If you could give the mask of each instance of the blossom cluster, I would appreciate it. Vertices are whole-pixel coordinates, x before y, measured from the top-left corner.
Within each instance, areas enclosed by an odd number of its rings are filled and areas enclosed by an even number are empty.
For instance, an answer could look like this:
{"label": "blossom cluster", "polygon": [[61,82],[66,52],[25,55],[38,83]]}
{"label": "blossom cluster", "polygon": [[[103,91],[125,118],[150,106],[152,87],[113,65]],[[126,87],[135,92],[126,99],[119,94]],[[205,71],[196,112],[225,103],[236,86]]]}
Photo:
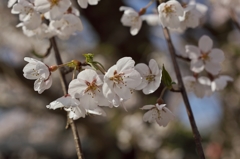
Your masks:
{"label": "blossom cluster", "polygon": [[[213,42],[208,36],[204,35],[199,39],[198,46],[188,45],[185,46],[186,50],[187,56],[190,60],[190,69],[193,73],[193,76],[187,76],[183,78],[185,85],[187,90],[193,92],[197,95],[196,96],[201,98],[205,96],[210,96],[213,92],[221,90],[225,88],[227,84],[228,81],[232,81],[234,80],[230,77],[226,75],[220,75],[221,67],[221,65],[225,58],[224,53],[221,49],[213,48]],[[200,76],[200,74],[204,71],[204,69],[207,76]]]}
{"label": "blossom cluster", "polygon": [[[22,27],[23,33],[29,37],[48,38],[55,36],[57,36],[61,39],[67,39],[77,31],[82,31],[83,28],[82,23],[79,17],[80,15],[79,11],[73,7],[70,0],[8,0],[8,8],[12,7],[11,14],[19,14],[19,19],[21,22],[16,27]],[[92,5],[96,5],[99,0],[78,0],[79,5],[83,8],[87,8],[88,4]]]}
{"label": "blossom cluster", "polygon": [[187,4],[186,3],[182,4],[175,0],[170,0],[165,3],[161,3],[158,7],[158,14],[146,14],[145,16],[146,8],[141,9],[139,12],[135,11],[133,8],[127,7],[124,6],[120,7],[120,11],[124,11],[124,13],[121,19],[122,24],[125,26],[129,26],[130,28],[130,32],[132,35],[136,35],[139,31],[142,25],[142,21],[146,21],[149,25],[155,26],[160,24],[161,25],[175,31],[182,32],[186,30],[186,28],[195,28],[199,25],[200,21],[201,18],[205,15],[207,11],[207,7],[205,5],[198,3],[193,0],[191,1]]}
{"label": "blossom cluster", "polygon": [[[86,68],[79,73],[76,79],[74,79],[69,83],[68,92],[65,96],[61,97],[47,105],[47,108],[52,109],[62,108],[69,112],[69,117],[75,120],[81,117],[85,117],[87,114],[106,115],[105,111],[100,107],[104,106],[109,107],[117,107],[130,98],[135,90],[142,90],[144,94],[150,94],[156,91],[159,87],[161,83],[162,71],[155,60],[151,59],[148,64],[140,63],[135,66],[135,61],[130,57],[124,57],[119,59],[116,64],[109,68],[107,72],[101,74],[94,69]],[[56,70],[59,66],[48,66],[42,62],[25,56],[25,61],[30,62],[23,68],[24,77],[28,79],[35,80],[34,86],[34,90],[41,94],[45,89],[49,89],[52,83],[51,73]],[[143,120],[151,122],[156,121],[159,125],[166,126],[168,122],[172,119],[172,115],[169,109],[165,108],[165,104],[160,105],[156,104],[156,106],[145,106],[141,109],[149,109],[149,111],[145,114]]]}

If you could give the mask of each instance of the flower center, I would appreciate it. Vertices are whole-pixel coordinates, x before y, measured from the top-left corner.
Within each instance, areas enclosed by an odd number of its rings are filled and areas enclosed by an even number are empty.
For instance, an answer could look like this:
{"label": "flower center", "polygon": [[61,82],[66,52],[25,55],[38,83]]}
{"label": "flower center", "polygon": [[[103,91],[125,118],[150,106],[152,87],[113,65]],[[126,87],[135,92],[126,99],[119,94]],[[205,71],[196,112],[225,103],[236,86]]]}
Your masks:
{"label": "flower center", "polygon": [[51,8],[56,5],[58,5],[58,4],[60,0],[49,0],[51,4],[51,7],[49,8]]}
{"label": "flower center", "polygon": [[209,59],[208,53],[202,53],[201,57],[200,58],[205,61]]}
{"label": "flower center", "polygon": [[95,79],[91,82],[93,83],[91,83],[87,81],[85,82],[87,86],[88,86],[84,92],[84,93],[88,93],[89,95],[93,94],[94,95],[96,90],[98,90],[100,93],[100,89],[99,91],[97,84],[96,86],[96,79]]}
{"label": "flower center", "polygon": [[174,6],[170,5],[167,4],[163,7],[165,8],[161,11],[167,15],[174,12],[173,7]]}
{"label": "flower center", "polygon": [[149,74],[151,75],[146,76],[146,79],[148,82],[149,83],[153,81],[155,81],[155,75]]}
{"label": "flower center", "polygon": [[110,80],[111,80],[116,84],[124,84],[123,77],[121,77],[125,74],[123,73],[119,73],[119,75],[115,69],[114,74],[111,78],[110,76]]}

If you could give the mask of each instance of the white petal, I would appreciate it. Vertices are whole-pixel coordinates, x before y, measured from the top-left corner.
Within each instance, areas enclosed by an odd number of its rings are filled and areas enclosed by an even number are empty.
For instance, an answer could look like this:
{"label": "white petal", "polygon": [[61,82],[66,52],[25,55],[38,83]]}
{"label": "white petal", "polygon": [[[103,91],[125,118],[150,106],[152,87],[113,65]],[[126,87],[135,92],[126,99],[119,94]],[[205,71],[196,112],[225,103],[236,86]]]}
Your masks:
{"label": "white petal", "polygon": [[221,69],[221,65],[219,63],[215,63],[206,61],[205,66],[206,71],[214,75],[217,75],[220,71]]}
{"label": "white petal", "polygon": [[164,107],[160,114],[160,118],[157,118],[156,122],[161,126],[166,127],[169,122],[170,121],[174,119],[174,115],[173,114],[168,108]]}
{"label": "white petal", "polygon": [[150,94],[154,92],[158,87],[155,86],[155,82],[153,81],[151,82],[144,88],[143,89],[143,93],[147,95],[148,94]]}
{"label": "white petal", "polygon": [[143,116],[143,121],[146,122],[150,122],[151,123],[155,121],[158,115],[157,113],[158,113],[156,109],[154,109],[147,111]]}
{"label": "white petal", "polygon": [[158,75],[160,72],[159,67],[157,63],[154,59],[151,59],[149,62],[149,67],[153,75]]}
{"label": "white petal", "polygon": [[115,92],[112,90],[110,88],[107,84],[108,83],[104,83],[102,89],[103,89],[103,93],[104,95],[108,100],[110,102],[116,107],[117,107],[121,104],[121,100],[120,100],[119,96],[117,96]]}
{"label": "white petal", "polygon": [[204,64],[202,60],[192,60],[190,64],[190,67],[193,72],[198,73],[202,72],[204,69]]}
{"label": "white petal", "polygon": [[123,72],[125,70],[132,68],[134,68],[135,61],[130,57],[124,57],[120,59],[119,59],[116,64],[117,68],[118,73],[119,72]]}
{"label": "white petal", "polygon": [[130,88],[134,89],[140,85],[142,81],[140,73],[134,69],[130,69],[126,71],[125,70],[124,75],[125,77],[123,78],[124,82],[128,88]]}
{"label": "white petal", "polygon": [[212,49],[208,56],[210,57],[212,62],[216,63],[220,63],[224,61],[225,58],[224,53],[222,50],[218,49]]}
{"label": "white petal", "polygon": [[88,4],[88,0],[78,0],[78,4],[79,4],[81,8],[87,8]]}
{"label": "white petal", "polygon": [[201,53],[199,49],[200,48],[195,47],[197,46],[189,45],[187,45],[185,46],[186,52],[187,53],[189,58],[192,59],[198,59],[200,57]]}
{"label": "white petal", "polygon": [[85,81],[81,81],[77,79],[75,79],[71,81],[69,85],[68,93],[72,96],[74,97],[78,97],[82,96],[84,92],[87,88],[87,85],[83,82]]}
{"label": "white petal", "polygon": [[141,108],[140,109],[144,110],[148,110],[154,108],[156,106],[154,105],[146,105]]}
{"label": "white petal", "polygon": [[156,26],[160,24],[160,20],[158,15],[156,14],[149,14],[147,15],[143,15],[141,16],[142,20],[145,20],[146,21],[148,25],[152,26]]}
{"label": "white petal", "polygon": [[104,110],[99,107],[96,108],[92,110],[87,110],[87,113],[95,115],[99,115],[106,116],[106,114]]}
{"label": "white petal", "polygon": [[97,5],[99,0],[88,0],[88,3],[91,5]]}
{"label": "white petal", "polygon": [[115,86],[114,88],[114,92],[121,98],[126,99],[124,100],[130,99],[132,94],[129,88],[128,88],[123,85],[119,86]]}
{"label": "white petal", "polygon": [[211,51],[211,50],[213,46],[213,41],[207,36],[205,35],[201,37],[198,44],[199,47],[202,52],[207,53],[210,51]]}
{"label": "white petal", "polygon": [[150,74],[150,70],[148,66],[147,65],[143,63],[140,63],[136,65],[135,68],[140,74],[142,77],[146,76]]}

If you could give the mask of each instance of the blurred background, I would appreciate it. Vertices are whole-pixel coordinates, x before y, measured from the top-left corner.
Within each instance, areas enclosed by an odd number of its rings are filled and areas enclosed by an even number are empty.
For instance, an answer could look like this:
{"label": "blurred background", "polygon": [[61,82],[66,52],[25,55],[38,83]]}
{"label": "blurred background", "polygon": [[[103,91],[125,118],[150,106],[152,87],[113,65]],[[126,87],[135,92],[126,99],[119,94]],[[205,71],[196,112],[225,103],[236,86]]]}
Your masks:
{"label": "blurred background", "polygon": [[[40,54],[44,54],[49,45],[49,41],[26,37],[20,28],[14,27],[19,23],[18,15],[12,15],[11,10],[7,8],[7,0],[1,0],[0,7],[0,128],[0,159],[68,159],[77,158],[73,137],[71,130],[65,129],[66,119],[66,112],[61,110],[50,110],[46,108],[47,104],[63,95],[57,72],[53,74],[54,80],[52,87],[40,95],[33,90],[33,82],[24,78],[22,70],[26,63],[23,58],[27,56],[37,58],[31,53],[34,51]],[[117,108],[103,108],[107,112],[107,117],[91,116],[77,120],[76,124],[81,140],[85,159],[198,159],[190,126],[185,108],[180,93],[168,92],[163,96],[168,107],[177,118],[166,127],[160,127],[155,123],[151,124],[142,122],[142,117],[145,112],[138,109],[147,104],[154,104],[161,91],[161,86],[158,91],[145,97],[142,92],[136,92],[131,99],[124,104],[128,112],[121,106]],[[210,7],[207,14],[202,20],[199,28],[189,29],[184,33],[171,33],[177,53],[184,54],[186,44],[197,45],[198,39],[203,35],[208,35],[214,40],[214,47],[224,50],[226,58],[221,73],[229,75],[234,78],[234,82],[228,84],[226,89],[209,97],[199,99],[193,94],[188,94],[199,130],[202,137],[202,143],[207,159],[240,159],[240,100],[239,96],[240,90],[240,31],[235,28],[229,16],[229,10],[218,5],[213,1],[198,1]],[[160,67],[164,64],[174,80],[175,78],[166,43],[163,38],[161,26],[151,27],[144,22],[143,26],[137,36],[131,36],[128,27],[122,26],[120,19],[123,13],[119,11],[119,6],[130,6],[137,10],[145,6],[150,0],[101,0],[97,6],[90,6],[86,9],[80,9],[75,1],[71,1],[80,11],[84,29],[68,40],[64,41],[56,39],[64,62],[74,59],[84,61],[83,53],[95,53],[95,59],[103,64],[107,68],[116,63],[119,58],[130,55],[137,63],[142,62],[147,63],[152,58],[156,59]],[[180,59],[178,60],[183,75],[190,75],[189,64]],[[43,61],[49,65],[55,65],[53,52]],[[156,6],[154,5],[148,9],[147,13],[151,13]],[[72,74],[68,75],[69,82]]]}

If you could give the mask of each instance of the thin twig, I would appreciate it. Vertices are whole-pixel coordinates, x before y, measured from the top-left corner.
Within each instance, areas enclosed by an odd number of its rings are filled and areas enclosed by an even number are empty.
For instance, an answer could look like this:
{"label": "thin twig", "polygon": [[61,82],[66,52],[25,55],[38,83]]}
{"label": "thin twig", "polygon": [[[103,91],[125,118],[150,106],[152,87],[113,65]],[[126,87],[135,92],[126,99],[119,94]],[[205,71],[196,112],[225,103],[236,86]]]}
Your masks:
{"label": "thin twig", "polygon": [[[77,129],[76,128],[74,121],[72,119],[68,119],[69,124],[70,124],[74,139],[75,143],[76,150],[78,158],[78,159],[82,159],[84,158],[83,155],[82,151],[81,144]],[[56,41],[54,37],[53,36],[50,40],[51,43],[53,47],[55,54],[56,61],[58,65],[59,65],[63,64]],[[67,84],[65,76],[62,67],[60,70],[60,79],[63,91],[63,92],[66,96],[67,92]]]}
{"label": "thin twig", "polygon": [[184,101],[188,116],[191,126],[194,137],[194,139],[199,157],[201,158],[199,159],[205,159],[205,157],[201,142],[201,137],[198,130],[194,117],[189,101],[187,95],[186,90],[184,86],[182,78],[178,64],[176,58],[176,53],[173,45],[171,39],[168,29],[165,26],[163,29],[165,39],[166,39],[171,57],[174,67],[179,85],[179,87],[181,91],[182,96]]}

